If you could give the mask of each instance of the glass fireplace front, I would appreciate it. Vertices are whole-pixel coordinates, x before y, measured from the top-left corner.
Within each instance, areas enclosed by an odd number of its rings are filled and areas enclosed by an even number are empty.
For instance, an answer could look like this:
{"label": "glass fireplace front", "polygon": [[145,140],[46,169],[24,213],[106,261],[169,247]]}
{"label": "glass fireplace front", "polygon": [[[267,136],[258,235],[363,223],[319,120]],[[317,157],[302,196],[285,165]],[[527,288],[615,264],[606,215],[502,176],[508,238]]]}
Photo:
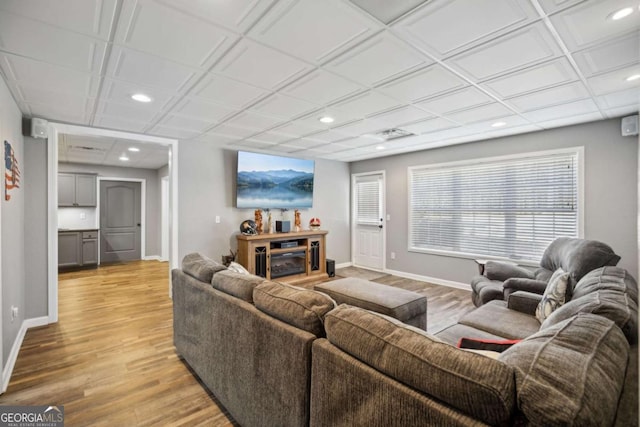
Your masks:
{"label": "glass fireplace front", "polygon": [[292,252],[273,254],[271,256],[271,273],[270,277],[273,279],[291,275],[305,273],[306,256],[305,251],[292,251]]}

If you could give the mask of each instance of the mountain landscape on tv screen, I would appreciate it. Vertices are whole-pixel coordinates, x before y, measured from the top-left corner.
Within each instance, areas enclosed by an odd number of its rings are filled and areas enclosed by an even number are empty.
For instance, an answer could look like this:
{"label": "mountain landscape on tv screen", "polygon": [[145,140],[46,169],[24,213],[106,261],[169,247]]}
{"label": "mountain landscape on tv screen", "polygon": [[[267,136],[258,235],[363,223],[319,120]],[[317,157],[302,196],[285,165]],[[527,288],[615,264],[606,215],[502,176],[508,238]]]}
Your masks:
{"label": "mountain landscape on tv screen", "polygon": [[239,171],[237,177],[237,189],[238,195],[237,208],[294,208],[311,207],[312,201],[314,177],[313,173],[298,171],[290,169],[282,170],[256,171]]}

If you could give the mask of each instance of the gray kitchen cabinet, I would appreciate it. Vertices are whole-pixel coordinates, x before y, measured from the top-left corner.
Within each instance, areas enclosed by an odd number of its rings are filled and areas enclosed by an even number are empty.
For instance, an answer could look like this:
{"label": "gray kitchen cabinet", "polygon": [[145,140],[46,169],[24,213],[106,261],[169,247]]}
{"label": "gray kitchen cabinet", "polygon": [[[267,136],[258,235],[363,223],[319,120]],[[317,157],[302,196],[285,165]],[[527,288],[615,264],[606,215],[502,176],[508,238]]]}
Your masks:
{"label": "gray kitchen cabinet", "polygon": [[58,267],[73,267],[80,266],[82,261],[80,252],[81,240],[81,232],[59,232],[58,237]]}
{"label": "gray kitchen cabinet", "polygon": [[60,231],[58,234],[58,268],[80,267],[94,265],[98,264],[98,230],[91,230],[89,231]]}
{"label": "gray kitchen cabinet", "polygon": [[97,199],[97,187],[96,185],[97,175],[93,174],[73,173],[58,173],[58,207],[95,207]]}

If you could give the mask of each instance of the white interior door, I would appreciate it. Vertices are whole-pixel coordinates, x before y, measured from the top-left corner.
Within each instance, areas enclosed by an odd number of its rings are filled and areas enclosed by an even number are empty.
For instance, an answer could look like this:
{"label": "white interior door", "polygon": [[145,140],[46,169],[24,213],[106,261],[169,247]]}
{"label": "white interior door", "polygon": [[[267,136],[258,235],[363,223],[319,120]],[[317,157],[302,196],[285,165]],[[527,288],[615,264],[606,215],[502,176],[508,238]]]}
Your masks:
{"label": "white interior door", "polygon": [[353,176],[353,237],[353,261],[355,266],[379,270],[384,270],[384,187],[384,174],[380,172],[366,175],[359,174]]}

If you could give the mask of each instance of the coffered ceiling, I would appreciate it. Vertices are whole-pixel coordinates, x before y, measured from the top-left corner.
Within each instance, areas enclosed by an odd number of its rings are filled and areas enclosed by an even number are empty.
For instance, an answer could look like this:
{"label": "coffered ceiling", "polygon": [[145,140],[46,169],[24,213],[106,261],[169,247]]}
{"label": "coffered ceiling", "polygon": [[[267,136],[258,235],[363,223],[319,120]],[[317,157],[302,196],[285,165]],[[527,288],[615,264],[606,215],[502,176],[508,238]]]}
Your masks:
{"label": "coffered ceiling", "polygon": [[[306,157],[351,161],[556,127],[637,113],[640,93],[640,11],[636,0],[444,0],[389,2],[375,0],[73,0],[0,0],[0,69],[24,115],[48,120],[176,138],[185,143],[198,140],[224,147]],[[399,128],[410,136],[385,140],[385,130]],[[143,104],[130,99],[136,92],[148,95],[153,101]],[[613,14],[628,7],[631,13],[622,19],[613,19]],[[318,119],[329,115],[335,121],[324,124]]]}

